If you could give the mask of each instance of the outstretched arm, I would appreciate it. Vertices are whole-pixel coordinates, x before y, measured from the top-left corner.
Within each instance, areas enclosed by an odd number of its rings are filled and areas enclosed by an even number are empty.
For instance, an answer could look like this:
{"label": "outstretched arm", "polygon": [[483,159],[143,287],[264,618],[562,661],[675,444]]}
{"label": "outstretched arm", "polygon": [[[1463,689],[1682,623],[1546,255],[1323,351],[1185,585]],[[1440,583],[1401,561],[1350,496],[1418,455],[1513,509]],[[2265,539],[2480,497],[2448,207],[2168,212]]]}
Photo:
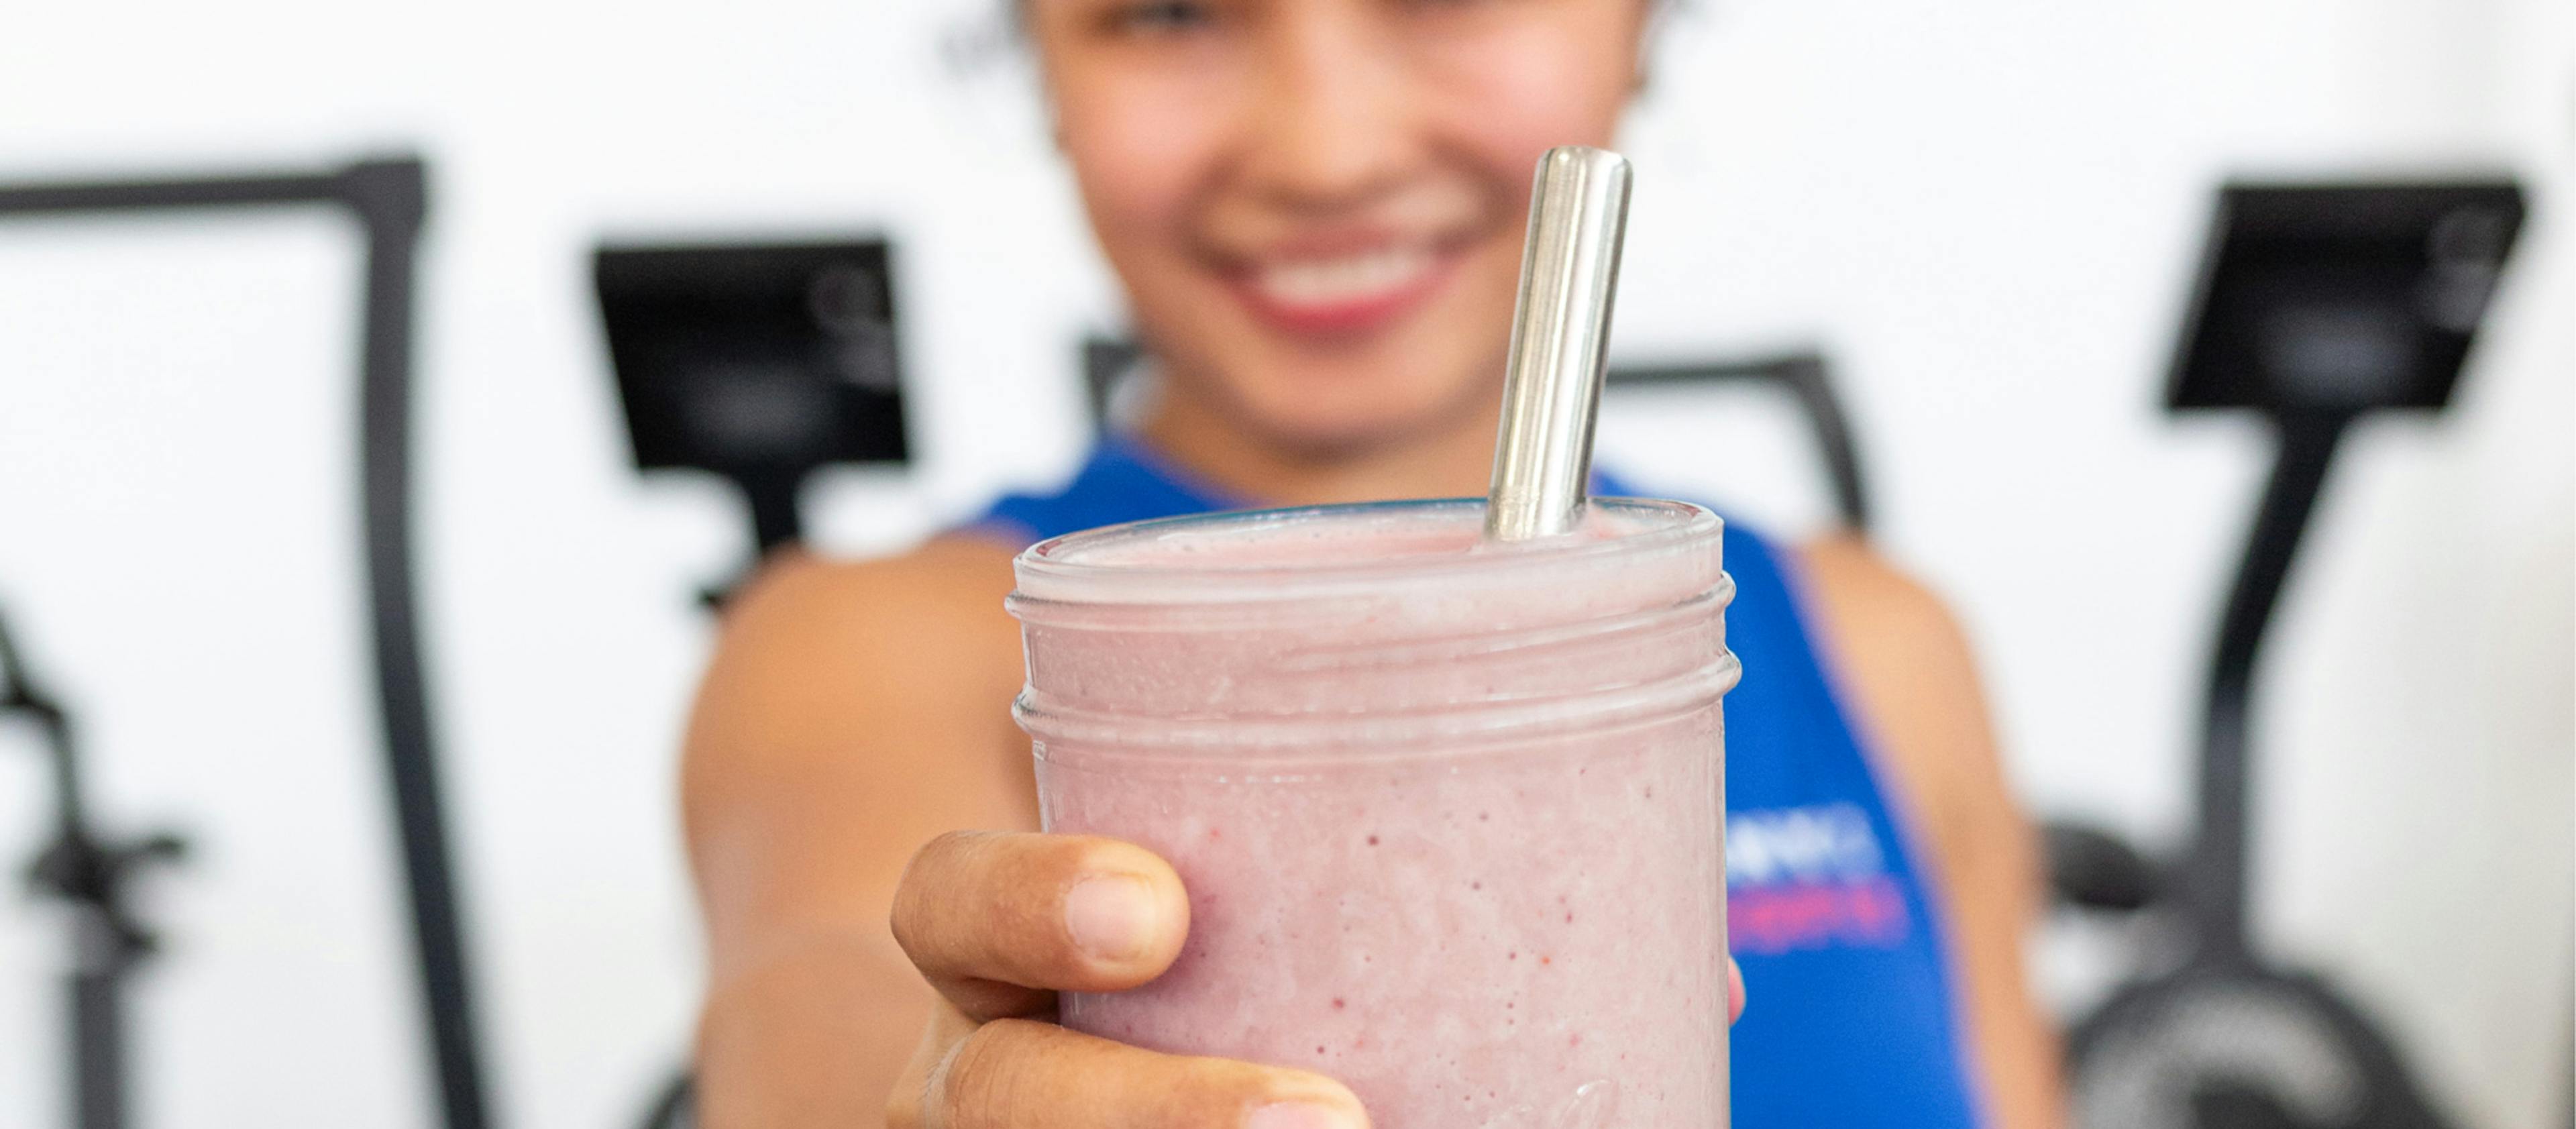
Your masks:
{"label": "outstretched arm", "polygon": [[712,1128],[882,1125],[887,1094],[918,1044],[935,995],[897,943],[887,921],[905,865],[924,842],[952,829],[1034,827],[1027,747],[1008,716],[1019,668],[1017,633],[1000,606],[1010,584],[1007,552],[978,545],[935,542],[906,556],[856,565],[790,557],[773,563],[729,610],[689,728],[682,778],[688,843],[708,934],[709,981],[698,1046],[700,1122]]}

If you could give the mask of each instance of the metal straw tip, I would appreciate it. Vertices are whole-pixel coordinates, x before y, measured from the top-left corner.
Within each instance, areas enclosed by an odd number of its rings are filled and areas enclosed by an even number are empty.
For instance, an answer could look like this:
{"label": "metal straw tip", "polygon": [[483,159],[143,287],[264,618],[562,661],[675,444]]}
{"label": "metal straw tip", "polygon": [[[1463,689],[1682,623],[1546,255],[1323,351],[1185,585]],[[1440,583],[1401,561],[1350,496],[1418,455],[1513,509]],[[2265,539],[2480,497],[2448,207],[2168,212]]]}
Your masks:
{"label": "metal straw tip", "polygon": [[1538,162],[1511,342],[1486,528],[1489,540],[1516,541],[1568,533],[1579,525],[1583,512],[1631,181],[1630,163],[1615,153],[1579,145],[1553,148]]}

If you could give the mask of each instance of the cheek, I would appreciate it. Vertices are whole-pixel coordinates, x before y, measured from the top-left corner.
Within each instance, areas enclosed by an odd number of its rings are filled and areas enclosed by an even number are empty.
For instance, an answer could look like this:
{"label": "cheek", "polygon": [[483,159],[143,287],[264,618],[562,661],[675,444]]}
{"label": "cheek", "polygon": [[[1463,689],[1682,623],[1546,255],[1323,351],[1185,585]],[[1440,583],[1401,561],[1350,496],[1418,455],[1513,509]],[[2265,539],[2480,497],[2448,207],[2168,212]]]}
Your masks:
{"label": "cheek", "polygon": [[1082,195],[1098,234],[1113,259],[1129,261],[1156,243],[1181,244],[1187,236],[1190,205],[1220,159],[1224,117],[1204,83],[1101,75],[1070,87],[1079,93],[1055,101],[1058,141],[1080,184]]}
{"label": "cheek", "polygon": [[1635,28],[1626,22],[1598,21],[1528,22],[1443,47],[1429,62],[1438,84],[1441,132],[1448,143],[1488,169],[1497,182],[1513,185],[1509,198],[1525,202],[1532,170],[1545,150],[1565,143],[1609,147],[1635,84]]}

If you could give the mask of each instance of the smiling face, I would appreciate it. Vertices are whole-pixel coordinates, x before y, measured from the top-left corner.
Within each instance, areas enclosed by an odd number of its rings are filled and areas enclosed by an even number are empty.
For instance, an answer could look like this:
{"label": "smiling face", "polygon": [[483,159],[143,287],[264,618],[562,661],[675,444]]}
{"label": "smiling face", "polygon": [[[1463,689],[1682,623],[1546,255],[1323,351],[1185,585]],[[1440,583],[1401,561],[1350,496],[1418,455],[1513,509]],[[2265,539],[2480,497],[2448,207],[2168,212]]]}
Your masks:
{"label": "smiling face", "polygon": [[1352,451],[1481,418],[1498,396],[1535,162],[1551,145],[1606,145],[1635,84],[1647,0],[1027,0],[1027,24],[1040,53],[1058,133],[1103,251],[1125,284],[1134,318],[1162,365],[1168,391],[1258,442],[1310,455]]}

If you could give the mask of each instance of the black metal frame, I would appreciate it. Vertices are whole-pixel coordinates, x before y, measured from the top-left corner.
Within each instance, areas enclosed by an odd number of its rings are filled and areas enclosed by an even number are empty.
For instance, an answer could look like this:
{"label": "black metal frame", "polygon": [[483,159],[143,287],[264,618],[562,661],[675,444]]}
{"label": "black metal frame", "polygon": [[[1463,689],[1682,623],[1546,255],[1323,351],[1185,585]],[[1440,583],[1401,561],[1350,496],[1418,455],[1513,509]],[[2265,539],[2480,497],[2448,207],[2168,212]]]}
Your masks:
{"label": "black metal frame", "polygon": [[1826,470],[1840,520],[1853,531],[1867,533],[1874,515],[1862,465],[1848,417],[1830,380],[1827,362],[1820,352],[1810,350],[1739,360],[1613,368],[1608,375],[1609,387],[1700,385],[1719,383],[1759,383],[1775,385],[1791,394],[1801,407],[1818,455]]}
{"label": "black metal frame", "polygon": [[451,1129],[482,1129],[489,1124],[454,872],[438,780],[436,751],[419,629],[410,519],[412,342],[417,248],[427,209],[427,173],[421,159],[395,156],[317,173],[80,181],[0,186],[0,216],[66,217],[313,205],[342,208],[360,223],[366,235],[363,333],[359,377],[364,551],[384,751],[410,897],[413,938],[445,1124]]}
{"label": "black metal frame", "polygon": [[29,880],[39,892],[66,902],[73,911],[72,966],[65,978],[66,1036],[72,1051],[66,1062],[74,1123],[82,1129],[120,1129],[126,1123],[125,988],[130,976],[157,948],[157,936],[131,911],[128,882],[148,865],[170,862],[184,855],[185,841],[166,832],[115,842],[98,833],[88,817],[74,723],[55,697],[43,687],[17,649],[5,617],[0,617],[0,717],[22,715],[36,726],[51,769],[55,833],[30,867]]}

